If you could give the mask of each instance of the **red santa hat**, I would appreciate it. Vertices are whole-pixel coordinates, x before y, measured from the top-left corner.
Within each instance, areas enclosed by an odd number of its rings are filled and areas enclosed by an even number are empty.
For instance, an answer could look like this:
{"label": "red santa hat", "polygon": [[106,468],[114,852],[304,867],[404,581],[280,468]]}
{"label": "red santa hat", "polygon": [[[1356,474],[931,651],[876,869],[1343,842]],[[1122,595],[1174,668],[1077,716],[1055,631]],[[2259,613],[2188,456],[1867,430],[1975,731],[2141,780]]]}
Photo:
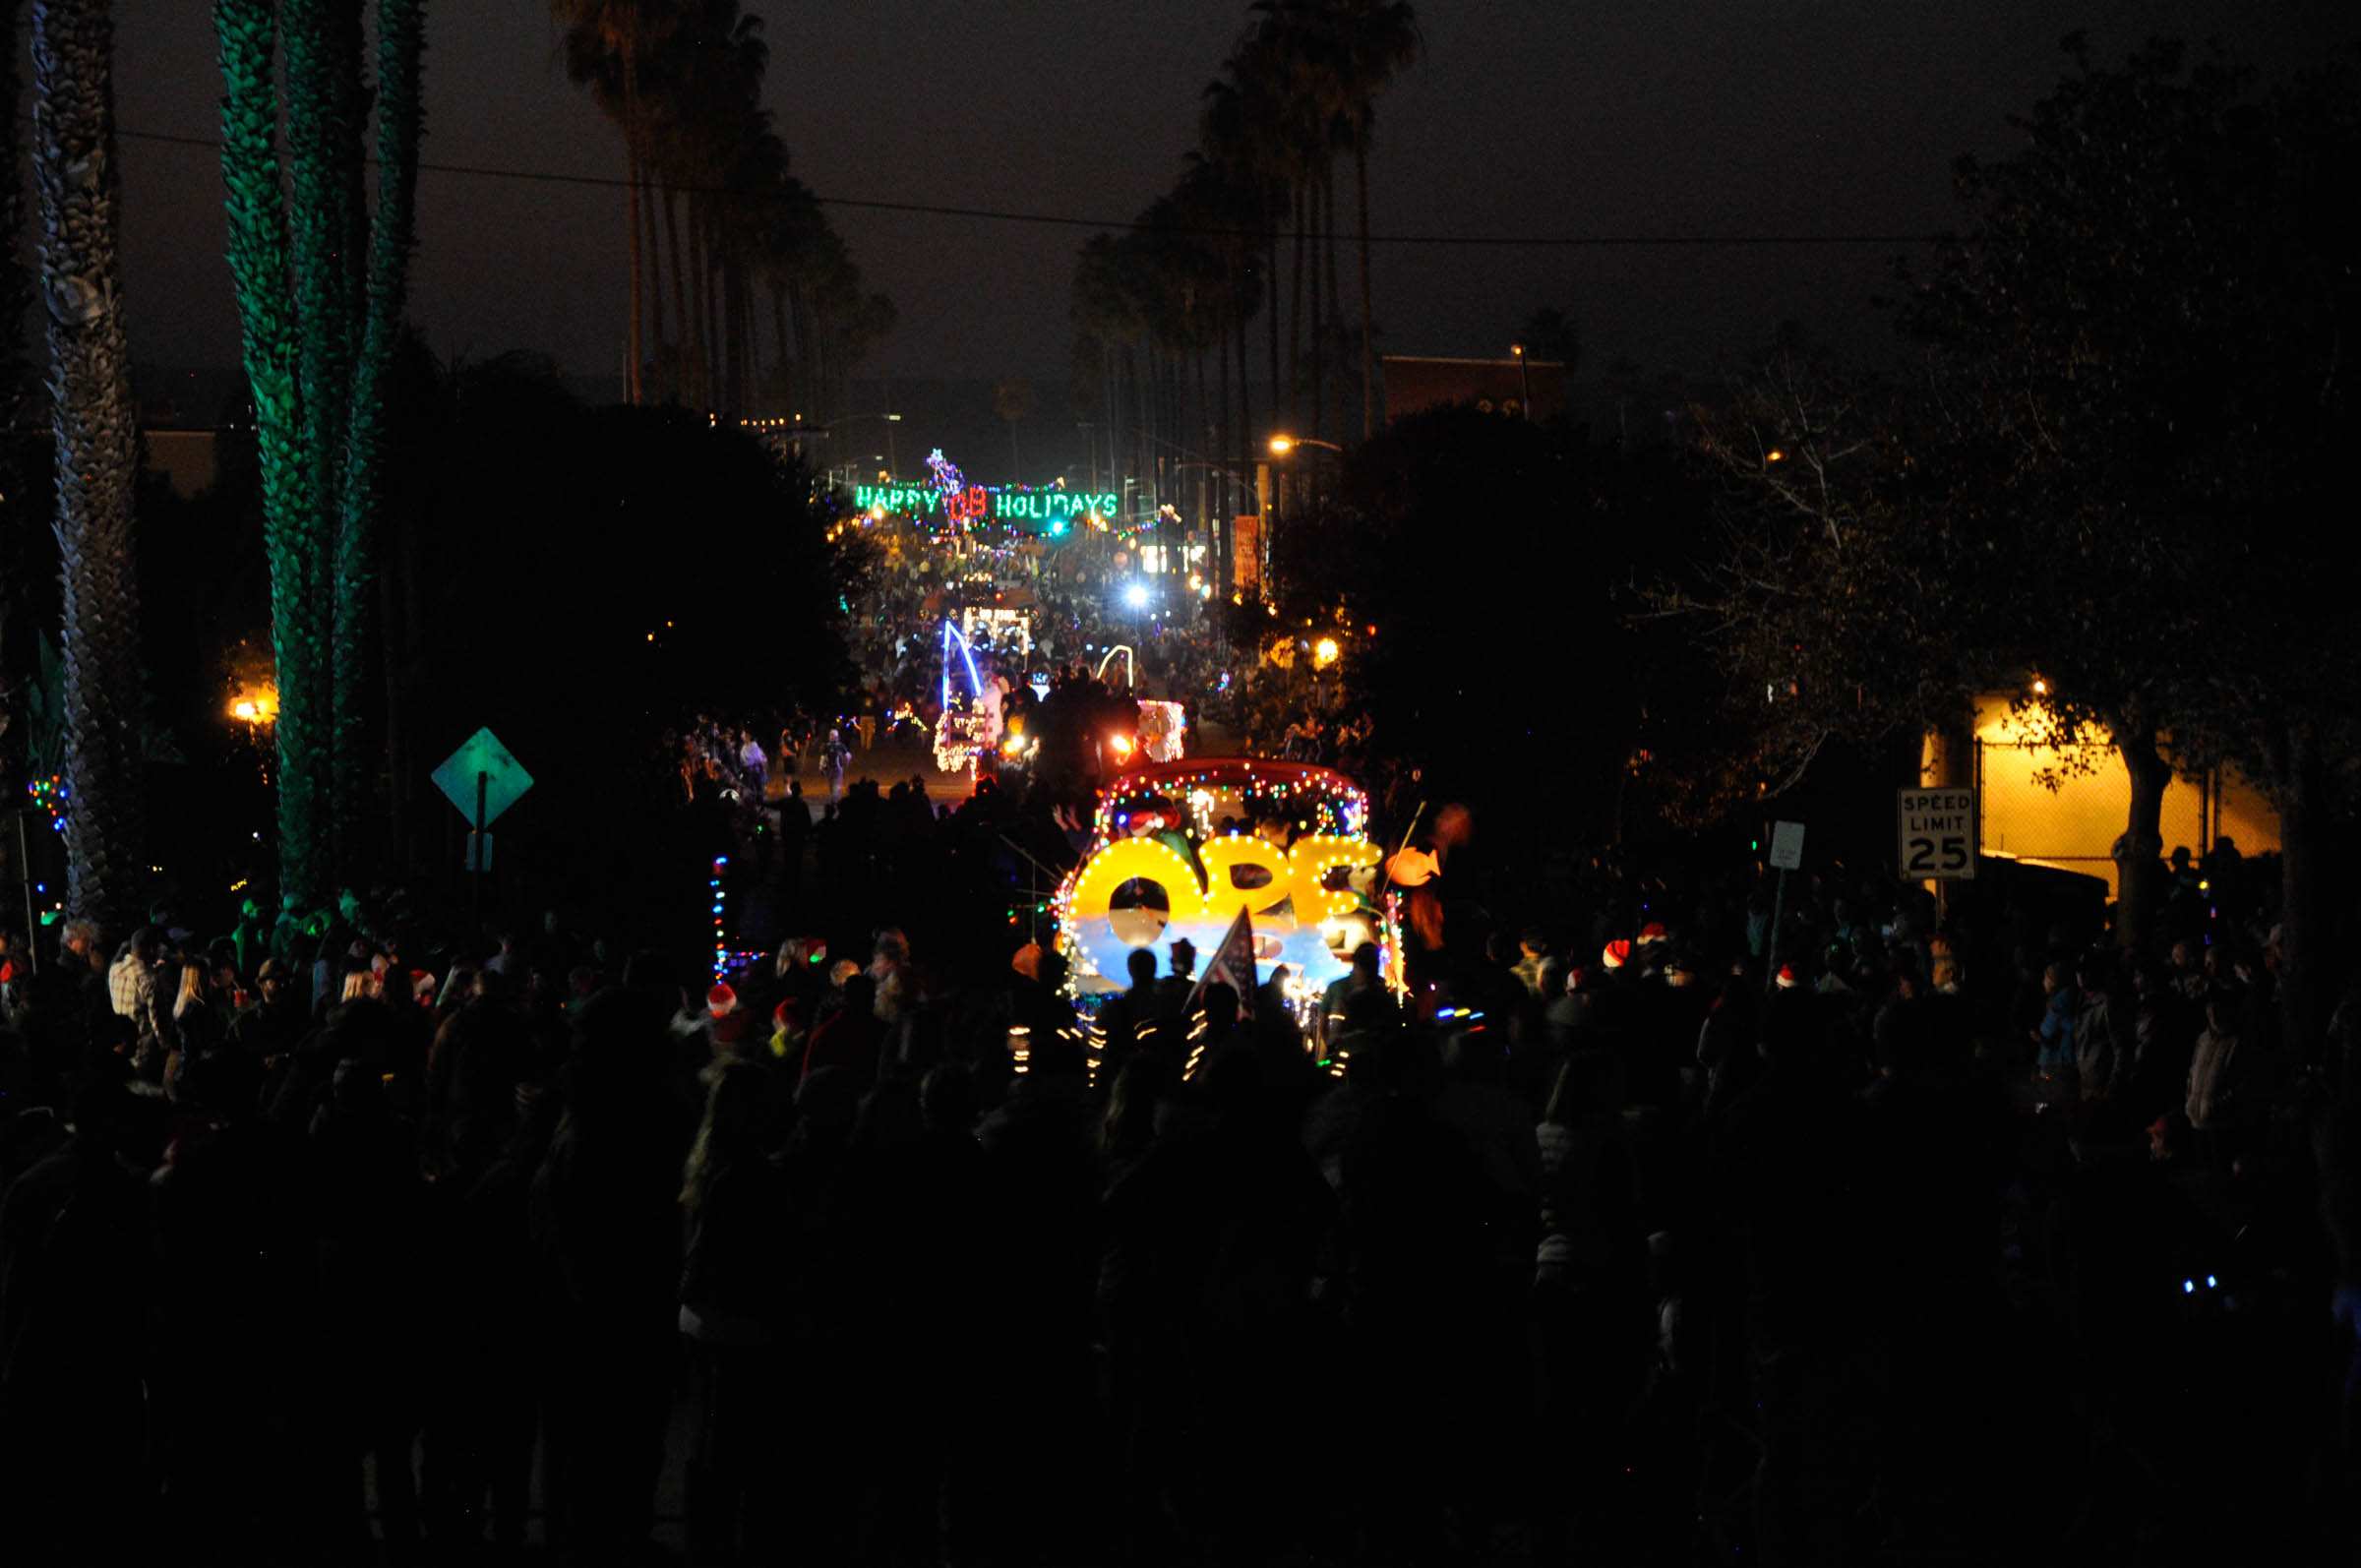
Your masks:
{"label": "red santa hat", "polygon": [[718,1019],[737,1011],[738,999],[733,988],[725,983],[717,982],[708,990],[706,999],[709,1014]]}
{"label": "red santa hat", "polygon": [[1782,965],[1775,978],[1776,985],[1781,989],[1794,989],[1799,983],[1798,976],[1791,965]]}
{"label": "red santa hat", "polygon": [[1628,939],[1618,938],[1606,943],[1602,953],[1602,965],[1608,970],[1620,969],[1629,960],[1632,944]]}
{"label": "red santa hat", "polygon": [[1668,934],[1665,927],[1661,923],[1650,923],[1642,927],[1637,938],[1638,944],[1644,946],[1666,939]]}

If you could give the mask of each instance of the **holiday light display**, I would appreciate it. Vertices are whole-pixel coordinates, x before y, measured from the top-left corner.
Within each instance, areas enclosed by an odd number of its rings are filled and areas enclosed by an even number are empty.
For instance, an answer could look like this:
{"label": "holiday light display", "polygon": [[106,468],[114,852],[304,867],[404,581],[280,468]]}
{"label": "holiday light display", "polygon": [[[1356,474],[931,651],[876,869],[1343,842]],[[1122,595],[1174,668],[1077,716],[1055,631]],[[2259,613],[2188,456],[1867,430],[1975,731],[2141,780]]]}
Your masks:
{"label": "holiday light display", "polygon": [[32,801],[46,813],[49,824],[53,831],[61,833],[65,830],[65,809],[70,793],[60,774],[52,774],[45,778],[37,778],[30,782],[27,787]]}
{"label": "holiday light display", "polygon": [[1234,758],[1145,764],[1122,773],[1100,793],[1092,851],[1059,888],[1052,907],[1076,995],[1087,996],[1120,990],[1130,950],[1186,938],[1204,951],[1217,947],[1241,909],[1250,912],[1258,985],[1285,964],[1291,997],[1312,997],[1349,972],[1351,953],[1363,941],[1376,941],[1387,956],[1386,973],[1398,975],[1399,929],[1393,910],[1370,901],[1382,849],[1366,836],[1369,804],[1363,791],[1331,770],[1302,764]]}
{"label": "holiday light display", "polygon": [[712,977],[718,982],[727,970],[729,957],[726,935],[726,897],[724,881],[728,861],[727,856],[718,856],[711,862],[709,881],[713,942]]}
{"label": "holiday light display", "polygon": [[[954,624],[946,620],[943,627],[939,712],[934,735],[934,755],[937,767],[946,773],[975,769],[979,757],[993,749],[999,739],[999,717],[997,704],[987,704],[985,684],[976,667],[970,645]],[[955,647],[967,680],[961,705],[953,707],[953,652]]]}
{"label": "holiday light display", "polygon": [[1137,733],[1139,746],[1149,760],[1160,762],[1180,761],[1184,752],[1185,717],[1182,705],[1177,701],[1140,697]]}

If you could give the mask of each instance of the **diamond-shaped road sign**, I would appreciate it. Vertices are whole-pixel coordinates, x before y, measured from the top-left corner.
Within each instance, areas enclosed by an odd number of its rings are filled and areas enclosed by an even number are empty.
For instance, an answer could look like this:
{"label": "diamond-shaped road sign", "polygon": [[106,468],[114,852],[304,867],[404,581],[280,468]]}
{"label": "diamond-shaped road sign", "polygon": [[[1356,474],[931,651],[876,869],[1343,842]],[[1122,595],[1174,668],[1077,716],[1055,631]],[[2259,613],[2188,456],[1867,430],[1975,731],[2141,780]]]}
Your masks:
{"label": "diamond-shaped road sign", "polygon": [[535,781],[487,728],[481,728],[432,772],[432,780],[472,826],[475,822],[479,774],[483,779],[483,825],[488,825],[506,812]]}

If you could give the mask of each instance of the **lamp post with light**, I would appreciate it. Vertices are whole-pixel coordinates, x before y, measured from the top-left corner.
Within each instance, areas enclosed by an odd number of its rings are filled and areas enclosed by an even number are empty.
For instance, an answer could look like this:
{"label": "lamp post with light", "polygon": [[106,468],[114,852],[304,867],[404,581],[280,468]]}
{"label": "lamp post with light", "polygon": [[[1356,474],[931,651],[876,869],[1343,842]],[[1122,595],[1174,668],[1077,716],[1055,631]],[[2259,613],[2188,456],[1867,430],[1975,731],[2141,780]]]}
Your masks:
{"label": "lamp post with light", "polygon": [[1530,423],[1532,419],[1529,361],[1522,343],[1511,343],[1510,351],[1519,368],[1521,385],[1521,406],[1523,418]]}

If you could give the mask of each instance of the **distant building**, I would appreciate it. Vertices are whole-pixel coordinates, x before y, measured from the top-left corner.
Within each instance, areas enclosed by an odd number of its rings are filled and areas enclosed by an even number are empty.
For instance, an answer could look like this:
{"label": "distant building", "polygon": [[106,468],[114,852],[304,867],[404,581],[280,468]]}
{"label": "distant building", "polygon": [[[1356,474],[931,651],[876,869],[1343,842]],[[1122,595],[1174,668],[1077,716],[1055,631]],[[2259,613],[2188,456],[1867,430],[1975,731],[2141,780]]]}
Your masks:
{"label": "distant building", "polygon": [[250,396],[242,369],[235,367],[172,367],[135,361],[132,370],[133,389],[140,410],[144,473],[162,476],[175,496],[187,501],[209,488],[219,478],[219,437],[224,428],[252,418]]}
{"label": "distant building", "polygon": [[187,501],[212,486],[218,475],[218,431],[208,428],[169,428],[151,426],[142,431],[146,473],[163,475],[174,496]]}
{"label": "distant building", "polygon": [[1430,408],[1462,404],[1513,418],[1524,416],[1526,397],[1531,396],[1531,417],[1539,422],[1557,418],[1566,410],[1566,364],[1510,357],[1488,359],[1387,355],[1381,358],[1386,418],[1389,423]]}
{"label": "distant building", "polygon": [[[2119,754],[2099,736],[2067,752],[2034,743],[2038,729],[2012,712],[2008,697],[1988,694],[1975,702],[1974,779],[1978,792],[1980,852],[2105,878],[2111,897],[2121,893],[2111,848],[2127,826],[2131,780]],[[2185,847],[2202,860],[2226,836],[2244,854],[2276,853],[2281,846],[2277,814],[2251,783],[2226,768],[2200,775],[2176,774],[2163,796],[2160,817],[2162,849]],[[1933,746],[1929,743],[1927,782],[1933,783]]]}

